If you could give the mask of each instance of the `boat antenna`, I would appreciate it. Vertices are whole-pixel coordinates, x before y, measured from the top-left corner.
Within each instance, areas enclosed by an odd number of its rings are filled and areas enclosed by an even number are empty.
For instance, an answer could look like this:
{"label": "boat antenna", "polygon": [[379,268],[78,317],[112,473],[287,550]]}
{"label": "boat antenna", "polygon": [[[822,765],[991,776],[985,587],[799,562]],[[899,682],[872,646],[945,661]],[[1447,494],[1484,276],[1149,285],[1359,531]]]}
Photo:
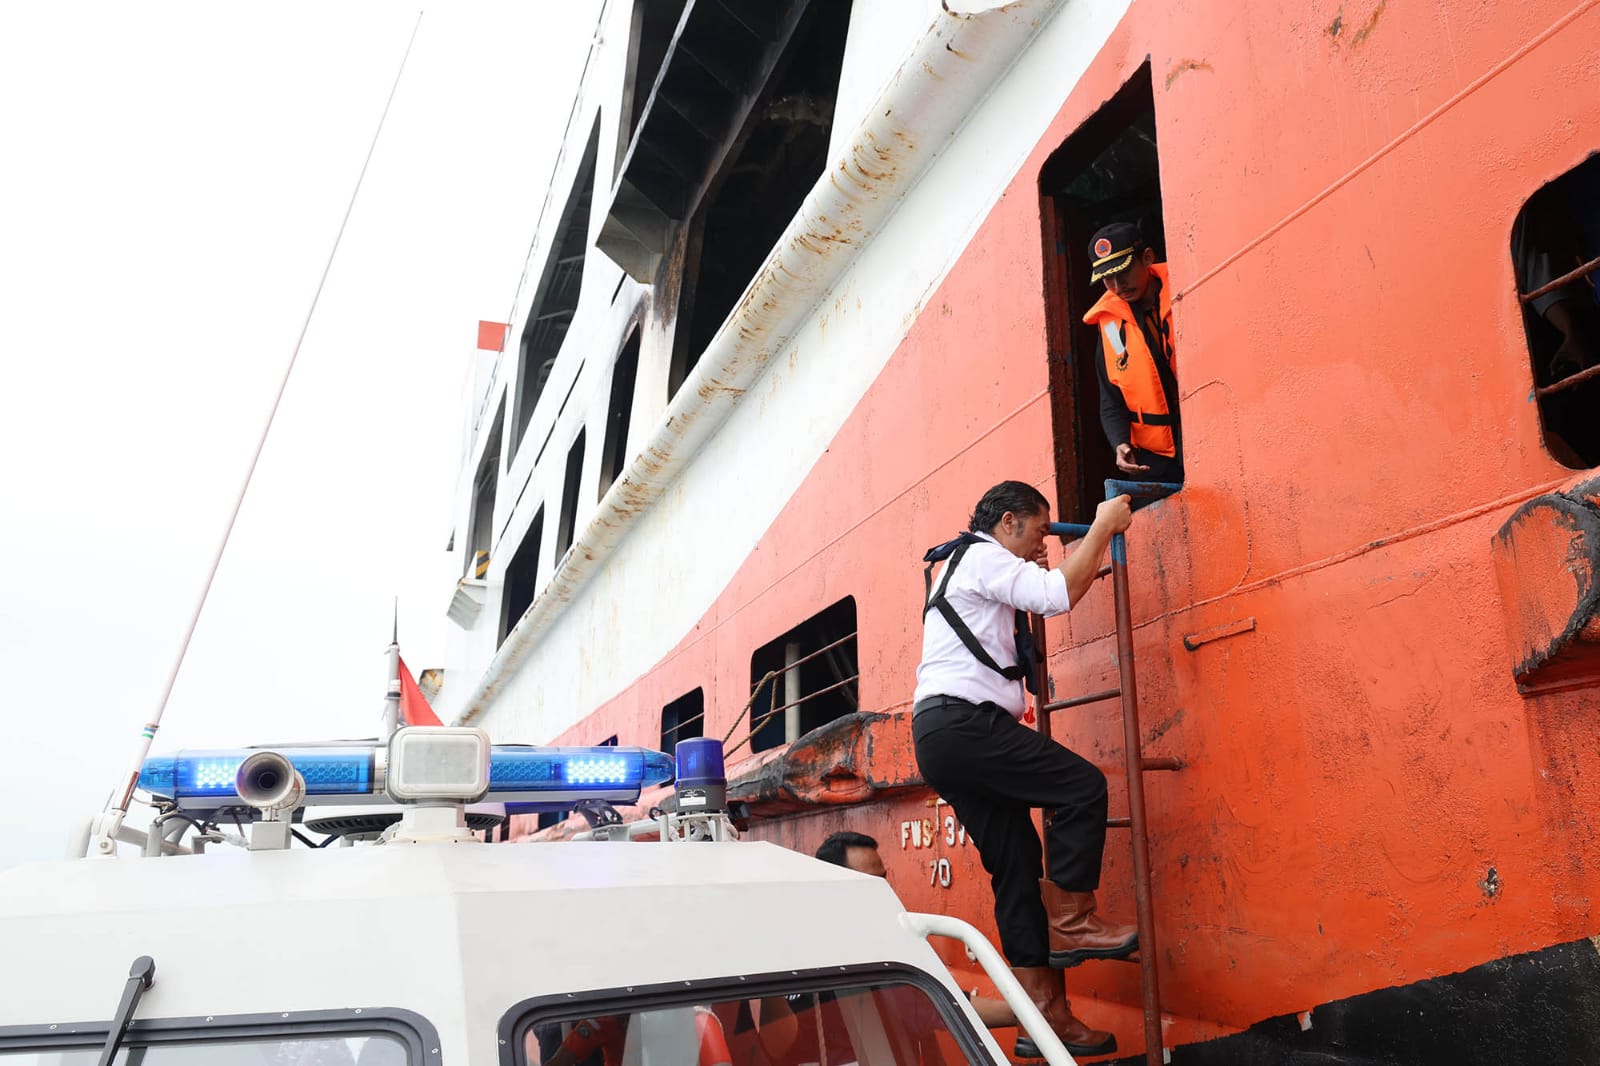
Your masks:
{"label": "boat antenna", "polygon": [[107,801],[106,807],[95,819],[91,834],[89,854],[108,856],[115,855],[117,837],[132,801],[139,774],[161,721],[249,487],[352,211],[420,26],[423,12],[419,10],[417,19],[329,254],[292,352],[284,368],[280,382],[189,621],[152,717],[142,728],[132,768]]}
{"label": "boat antenna", "polygon": [[387,650],[388,686],[384,705],[382,735],[387,741],[401,725],[401,715],[402,691],[400,677],[400,656],[398,642],[398,595],[394,601],[394,619],[391,643]]}

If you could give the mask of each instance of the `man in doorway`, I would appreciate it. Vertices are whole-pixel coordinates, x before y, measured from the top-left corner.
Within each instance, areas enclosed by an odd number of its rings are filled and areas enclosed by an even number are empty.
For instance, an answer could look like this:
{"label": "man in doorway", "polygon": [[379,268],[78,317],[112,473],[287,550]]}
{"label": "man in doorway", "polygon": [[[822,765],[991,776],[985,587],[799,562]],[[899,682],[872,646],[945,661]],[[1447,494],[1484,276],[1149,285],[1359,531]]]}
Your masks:
{"label": "man in doorway", "polygon": [[[925,781],[950,804],[967,829],[992,880],[1000,943],[1019,981],[1073,1055],[1101,1055],[1116,1050],[1113,1034],[1091,1029],[1071,1014],[1060,970],[1088,959],[1125,958],[1137,949],[1137,930],[1097,915],[1096,902],[1106,832],[1107,792],[1104,774],[1085,759],[1020,722],[1026,707],[1024,683],[1032,668],[1025,612],[1056,616],[1078,602],[1096,579],[1110,539],[1131,526],[1130,499],[1123,495],[1100,504],[1087,534],[1054,571],[1043,567],[1050,505],[1036,487],[1008,480],[991,488],[976,504],[966,535],[927,554],[935,560],[949,547],[948,560],[928,606],[914,701],[913,735],[917,761]],[[1036,807],[1049,811],[1049,871],[1042,879],[1042,850],[1030,809]]]}
{"label": "man in doorway", "polygon": [[1182,441],[1171,319],[1171,293],[1166,263],[1155,263],[1155,253],[1132,223],[1114,223],[1099,230],[1091,240],[1091,283],[1104,283],[1105,291],[1083,319],[1099,330],[1099,350],[1096,365],[1100,386],[1102,427],[1114,452],[1117,469],[1130,480],[1180,483],[1184,477]]}

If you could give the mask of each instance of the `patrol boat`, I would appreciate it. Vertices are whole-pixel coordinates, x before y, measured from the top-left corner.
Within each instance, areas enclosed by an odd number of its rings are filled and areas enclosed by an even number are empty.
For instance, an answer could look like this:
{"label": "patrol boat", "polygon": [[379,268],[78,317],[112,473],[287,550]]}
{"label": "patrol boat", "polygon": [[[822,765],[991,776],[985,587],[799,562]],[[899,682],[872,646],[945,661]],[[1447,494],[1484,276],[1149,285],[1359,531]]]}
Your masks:
{"label": "patrol boat", "polygon": [[[1599,5],[1589,0],[1229,0],[612,0],[600,14],[543,217],[508,321],[490,325],[470,401],[452,533],[460,568],[439,712],[498,737],[667,748],[686,735],[724,738],[750,835],[807,851],[841,827],[877,837],[895,889],[913,910],[953,914],[993,933],[989,882],[961,825],[917,775],[908,722],[921,636],[921,552],[960,531],[981,492],[1006,477],[1036,484],[1065,523],[1084,522],[1118,470],[1099,422],[1091,235],[1109,222],[1134,222],[1169,271],[1185,482],[1137,513],[1124,568],[1040,630],[1049,664],[1032,720],[1108,771],[1113,819],[1099,901],[1118,920],[1140,916],[1143,967],[1093,961],[1066,974],[1076,1014],[1149,1064],[1328,1063],[1598,1062],[1600,803],[1593,711],[1600,674],[1600,493],[1595,356],[1541,310],[1555,296],[1593,305],[1595,197],[1573,196],[1600,169]],[[558,813],[512,818],[509,839],[569,837],[588,825]],[[939,948],[964,985],[985,980],[956,945]]]}
{"label": "patrol boat", "polygon": [[[145,759],[138,786],[156,809],[144,858],[94,857],[17,867],[0,874],[0,1066],[233,1063],[243,1066],[535,1066],[603,1060],[609,1066],[778,1066],[811,1062],[870,1066],[1005,1061],[925,936],[958,937],[994,975],[1052,1064],[1073,1062],[981,935],[953,918],[907,913],[885,883],[763,842],[739,842],[722,808],[722,756],[716,741],[685,741],[676,758],[641,748],[542,748],[494,744],[477,728],[411,727],[378,742],[231,751],[194,751]],[[523,847],[489,846],[469,823],[468,806],[585,809],[603,826],[619,825],[614,809],[676,774],[678,802],[652,820],[658,842],[579,842]],[[303,827],[323,829],[328,847],[289,847]],[[220,839],[227,825],[249,833],[232,847]]]}

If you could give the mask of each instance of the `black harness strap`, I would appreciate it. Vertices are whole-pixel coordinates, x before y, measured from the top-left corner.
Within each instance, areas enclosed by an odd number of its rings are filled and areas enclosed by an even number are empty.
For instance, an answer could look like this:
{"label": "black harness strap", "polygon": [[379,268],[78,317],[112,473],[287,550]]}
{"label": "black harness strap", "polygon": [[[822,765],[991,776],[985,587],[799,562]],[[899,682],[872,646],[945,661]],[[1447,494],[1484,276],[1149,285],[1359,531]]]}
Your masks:
{"label": "black harness strap", "polygon": [[[1011,681],[1025,681],[1030,692],[1036,688],[1032,667],[1034,658],[1032,636],[1026,613],[1019,610],[1015,611],[1014,623],[1019,663],[1008,667],[1001,667],[983,646],[946,598],[946,590],[953,574],[970,546],[983,540],[968,531],[950,541],[928,550],[923,557],[927,565],[924,572],[926,601],[923,613],[924,617],[931,610],[937,610],[966,649],[984,666]],[[947,558],[948,562],[941,577],[937,591],[933,591],[932,569],[936,563]]]}

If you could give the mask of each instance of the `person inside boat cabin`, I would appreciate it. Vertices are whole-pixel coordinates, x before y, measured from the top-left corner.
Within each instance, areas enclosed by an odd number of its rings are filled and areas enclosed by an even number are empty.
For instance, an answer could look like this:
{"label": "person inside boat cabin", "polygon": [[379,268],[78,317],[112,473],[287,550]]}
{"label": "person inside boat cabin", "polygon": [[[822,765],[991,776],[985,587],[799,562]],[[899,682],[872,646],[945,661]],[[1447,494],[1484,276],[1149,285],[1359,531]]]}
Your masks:
{"label": "person inside boat cabin", "polygon": [[[746,1064],[735,1062],[732,1066],[809,1066],[820,1062],[847,1063],[862,1061],[844,1019],[839,996],[857,1000],[869,995],[896,1051],[895,1062],[904,1066],[948,1066],[936,1036],[948,1027],[926,994],[906,983],[866,991],[805,993],[763,1000],[758,1010],[762,1020],[760,1045],[769,1056],[767,1063]],[[857,832],[838,831],[823,840],[814,857],[831,864],[888,880],[888,873],[874,838]],[[975,989],[968,997],[980,1019],[991,1029],[1017,1026],[1015,1015],[1004,1001],[977,996]],[[825,1054],[819,1054],[817,1042],[820,1033]]]}
{"label": "person inside boat cabin", "polygon": [[[1099,916],[1096,903],[1106,833],[1107,791],[1105,776],[1087,760],[1020,721],[1027,708],[1025,685],[1034,672],[1026,613],[1057,616],[1078,602],[1096,579],[1111,536],[1131,526],[1130,499],[1125,495],[1100,503],[1087,533],[1056,569],[1047,569],[1046,537],[1050,514],[1049,502],[1034,486],[1018,481],[1005,481],[988,490],[974,508],[967,533],[926,553],[925,560],[948,560],[926,608],[922,657],[917,672],[912,728],[915,754],[924,780],[950,804],[974,842],[994,888],[996,922],[1003,950],[1019,982],[1073,1055],[1100,1055],[1116,1050],[1113,1034],[1092,1029],[1071,1014],[1060,969],[1091,959],[1125,958],[1137,949],[1137,929]],[[1032,822],[1031,808],[1048,810],[1049,871],[1042,879],[1042,844]]]}
{"label": "person inside boat cabin", "polygon": [[1090,242],[1091,283],[1103,282],[1106,290],[1084,317],[1084,322],[1099,329],[1099,350],[1096,365],[1101,397],[1101,422],[1121,474],[1132,480],[1179,483],[1183,480],[1182,438],[1171,321],[1171,294],[1166,263],[1156,263],[1155,254],[1133,223],[1118,222],[1099,229]]}
{"label": "person inside boat cabin", "polygon": [[[888,880],[888,873],[879,851],[879,844],[874,838],[857,832],[841,831],[831,834],[818,848],[814,857],[835,865]],[[969,999],[981,1021],[989,1028],[1009,1028],[1017,1025],[1017,1019],[1011,1009],[1003,1000],[980,996],[974,990],[969,993]]]}

